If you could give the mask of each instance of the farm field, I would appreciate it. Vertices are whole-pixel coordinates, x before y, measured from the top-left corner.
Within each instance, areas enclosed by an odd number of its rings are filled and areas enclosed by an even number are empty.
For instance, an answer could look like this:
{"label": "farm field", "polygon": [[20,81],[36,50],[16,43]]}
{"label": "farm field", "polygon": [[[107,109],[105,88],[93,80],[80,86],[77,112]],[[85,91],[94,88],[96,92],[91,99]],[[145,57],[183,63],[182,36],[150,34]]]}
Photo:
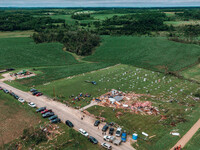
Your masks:
{"label": "farm field", "polygon": [[[45,148],[47,147],[51,149],[57,148],[75,150],[80,149],[87,150],[85,149],[92,150],[101,150],[101,148],[88,142],[87,138],[86,138],[79,133],[68,127],[64,124],[63,123],[59,124],[58,123],[59,129],[59,130],[62,134],[51,140],[48,141],[53,144],[51,144],[50,146],[48,142],[43,142],[37,145],[38,144],[35,145],[34,141],[27,141],[26,143],[22,140],[19,137],[23,134],[23,130],[26,129],[36,128],[36,130],[39,126],[43,126],[48,123],[47,119],[43,119],[40,115],[35,113],[35,109],[30,109],[30,107],[26,104],[23,105],[15,99],[9,95],[6,94],[1,91],[0,98],[0,114],[1,120],[0,124],[1,126],[0,133],[2,137],[0,141],[0,147],[2,147],[2,144],[6,144],[4,146],[5,149],[13,148],[13,146],[17,144],[15,143],[20,143],[22,144],[22,148],[27,149],[31,147],[37,149]],[[3,141],[4,143],[1,142]]]}
{"label": "farm field", "polygon": [[[130,92],[132,91],[138,94],[149,94],[154,96],[154,98],[141,97],[140,101],[150,100],[154,106],[158,107],[162,115],[167,115],[167,120],[159,121],[161,119],[160,115],[156,116],[142,116],[130,113],[123,110],[115,110],[114,113],[112,108],[107,108],[98,106],[94,106],[88,109],[90,113],[97,115],[101,112],[101,116],[106,118],[108,122],[113,121],[124,127],[129,132],[137,131],[139,134],[143,131],[148,133],[150,136],[157,135],[148,142],[140,140],[138,149],[148,149],[150,145],[154,149],[160,148],[164,149],[171,146],[177,142],[179,138],[173,137],[169,134],[173,129],[178,129],[182,136],[197,120],[199,115],[199,103],[193,100],[191,97],[197,90],[198,84],[195,84],[188,81],[181,80],[172,76],[166,76],[161,73],[155,72],[126,65],[118,65],[107,69],[86,74],[69,79],[64,79],[58,80],[47,85],[37,86],[35,87],[51,97],[54,97],[53,88],[57,99],[65,103],[67,101],[72,107],[82,107],[90,103],[91,98],[81,98],[79,101],[69,97],[72,95],[77,96],[81,93],[86,94],[86,93],[91,94],[91,97],[97,97],[107,92],[112,89],[119,89],[125,92]],[[122,112],[124,115],[118,119],[115,116],[118,111]],[[94,85],[84,82],[87,80],[92,81],[96,81],[98,85]],[[170,125],[173,121],[178,126],[174,127]],[[170,142],[173,140],[174,143]],[[188,116],[193,116],[192,118]],[[171,117],[176,116],[178,117]]]}
{"label": "farm field", "polygon": [[199,141],[200,135],[200,128],[193,137],[184,148],[184,150],[199,150],[200,145]]}
{"label": "farm field", "polygon": [[23,37],[21,38],[0,38],[0,46],[1,44],[0,51],[0,64],[1,64],[0,68],[3,69],[10,67],[14,68],[31,67],[36,67],[41,66],[39,67],[46,66],[63,66],[65,65],[79,63],[74,59],[75,58],[66,52],[62,51],[62,44],[58,43],[49,43],[35,44],[33,40],[30,38]]}
{"label": "farm field", "polygon": [[199,82],[200,82],[200,64],[196,65],[181,72],[181,76],[182,74],[185,78],[195,80]]}
{"label": "farm field", "polygon": [[129,64],[135,66],[152,70],[155,70],[164,72],[166,67],[168,71],[177,71],[185,67],[195,63],[200,55],[199,46],[179,43],[166,40],[165,38],[143,37],[121,36],[120,37],[116,36],[113,37],[109,36],[103,36],[103,41],[100,47],[97,48],[94,54],[83,59],[85,60],[92,61],[107,62],[120,63],[125,64]]}
{"label": "farm field", "polygon": [[189,25],[196,25],[200,24],[200,21],[198,20],[192,20],[188,21],[165,21],[164,23],[168,25],[178,26]]}
{"label": "farm field", "polygon": [[4,38],[19,37],[29,37],[35,32],[33,31],[6,31],[8,32],[3,31],[5,32],[0,32],[0,38]]}

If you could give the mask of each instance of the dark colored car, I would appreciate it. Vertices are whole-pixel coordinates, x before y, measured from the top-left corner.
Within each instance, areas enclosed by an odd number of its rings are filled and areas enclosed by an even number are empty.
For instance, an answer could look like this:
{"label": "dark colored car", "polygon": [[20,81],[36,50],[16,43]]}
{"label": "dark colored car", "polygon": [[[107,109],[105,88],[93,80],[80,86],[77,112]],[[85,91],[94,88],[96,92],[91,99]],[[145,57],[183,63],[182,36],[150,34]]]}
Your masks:
{"label": "dark colored car", "polygon": [[44,114],[43,113],[42,117],[45,118],[55,115],[54,114],[53,112],[48,112]]}
{"label": "dark colored car", "polygon": [[12,68],[9,68],[5,70],[10,71],[16,70]]}
{"label": "dark colored car", "polygon": [[42,111],[41,110],[41,114],[44,114],[48,112],[52,112],[52,110],[50,109],[46,109]]}
{"label": "dark colored car", "polygon": [[99,119],[98,121],[97,119],[94,124],[94,126],[98,126],[100,123]]}
{"label": "dark colored car", "polygon": [[49,117],[49,120],[53,120],[59,117],[56,115]]}
{"label": "dark colored car", "polygon": [[36,92],[38,90],[34,89],[30,89],[30,92]]}
{"label": "dark colored car", "polygon": [[19,96],[18,95],[14,95],[14,98],[19,99]]}
{"label": "dark colored car", "polygon": [[10,92],[6,89],[4,89],[2,90],[6,93],[8,93]]}
{"label": "dark colored car", "polygon": [[108,125],[106,124],[102,129],[103,132],[106,132],[108,129]]}
{"label": "dark colored car", "polygon": [[67,125],[70,127],[74,127],[74,125],[72,124],[73,123],[68,120],[66,120],[65,124],[66,122],[66,126]]}
{"label": "dark colored car", "polygon": [[36,112],[40,112],[46,110],[46,107],[42,107],[38,109],[37,108]]}
{"label": "dark colored car", "polygon": [[13,92],[11,92],[10,95],[14,96],[16,94]]}
{"label": "dark colored car", "polygon": [[99,142],[93,137],[91,135],[88,139],[91,143],[96,144]]}
{"label": "dark colored car", "polygon": [[110,128],[109,130],[109,134],[112,135],[113,135],[114,131],[114,128]]}
{"label": "dark colored car", "polygon": [[33,95],[35,95],[41,92],[36,91],[31,94]]}
{"label": "dark colored car", "polygon": [[50,123],[60,123],[62,121],[58,118],[55,119],[50,121],[52,122]]}
{"label": "dark colored car", "polygon": [[40,96],[44,94],[40,92],[36,94],[36,96]]}

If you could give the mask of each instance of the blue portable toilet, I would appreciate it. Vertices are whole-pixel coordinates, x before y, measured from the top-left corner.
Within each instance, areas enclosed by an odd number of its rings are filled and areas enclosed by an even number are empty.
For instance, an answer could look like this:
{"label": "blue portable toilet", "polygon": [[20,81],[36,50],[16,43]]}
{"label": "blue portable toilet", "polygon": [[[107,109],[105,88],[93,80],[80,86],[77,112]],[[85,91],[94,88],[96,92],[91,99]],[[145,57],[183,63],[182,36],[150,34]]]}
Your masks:
{"label": "blue portable toilet", "polygon": [[134,133],[132,136],[133,141],[134,140],[137,140],[138,138],[138,134]]}
{"label": "blue portable toilet", "polygon": [[127,134],[124,132],[123,132],[121,137],[121,141],[124,142],[126,142]]}

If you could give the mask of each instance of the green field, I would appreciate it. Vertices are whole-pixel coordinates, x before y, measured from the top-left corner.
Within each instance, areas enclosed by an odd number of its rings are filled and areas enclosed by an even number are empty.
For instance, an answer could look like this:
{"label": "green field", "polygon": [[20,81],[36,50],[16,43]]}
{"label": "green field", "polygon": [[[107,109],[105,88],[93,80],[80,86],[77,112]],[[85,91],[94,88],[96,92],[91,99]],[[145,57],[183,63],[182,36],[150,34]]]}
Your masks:
{"label": "green field", "polygon": [[53,19],[61,19],[66,20],[64,21],[68,24],[74,24],[76,20],[72,19],[71,16],[72,15],[51,15],[49,16]]}
{"label": "green field", "polygon": [[73,56],[72,57],[69,53],[62,51],[63,45],[59,43],[49,43],[35,44],[33,40],[30,38],[0,38],[0,46],[1,44],[0,51],[0,64],[1,64],[0,68],[4,69],[9,67],[16,68],[29,67],[56,66],[63,66],[65,65],[77,63]]}
{"label": "green field", "polygon": [[4,38],[19,37],[29,37],[35,32],[33,31],[9,31],[5,32],[0,32],[0,38]]}
{"label": "green field", "polygon": [[[87,110],[96,115],[103,111],[102,116],[111,121],[117,122],[119,124],[124,127],[127,131],[132,132],[137,131],[140,135],[142,131],[147,132],[150,136],[155,135],[157,136],[148,142],[142,140],[138,141],[139,147],[138,149],[148,149],[150,145],[152,149],[164,149],[172,147],[179,138],[173,137],[169,134],[173,129],[178,129],[182,136],[195,122],[199,117],[199,103],[196,103],[191,97],[197,90],[198,84],[195,84],[188,81],[181,80],[175,77],[171,76],[165,76],[164,74],[134,67],[126,65],[118,65],[105,70],[97,71],[92,73],[88,73],[69,79],[63,79],[52,82],[46,85],[36,86],[36,88],[40,90],[44,93],[51,97],[54,97],[53,91],[55,91],[56,98],[62,102],[68,101],[73,107],[78,106],[82,107],[90,103],[91,98],[81,99],[80,101],[74,100],[68,96],[74,95],[76,96],[80,93],[87,93],[91,94],[91,97],[97,97],[105,93],[111,89],[119,89],[125,92],[130,91],[134,91],[135,93],[146,94],[150,94],[156,97],[151,98],[147,98],[147,100],[152,101],[154,106],[156,106],[161,110],[161,114],[168,116],[168,119],[163,122],[160,122],[160,115],[156,116],[143,116],[131,114],[122,110],[117,110],[114,113],[111,108],[98,107],[96,106],[90,108]],[[115,113],[121,111],[125,114],[119,120],[115,117]],[[98,85],[94,85],[85,82],[85,80],[96,81]],[[177,122],[177,127],[170,126],[171,122]],[[183,123],[178,123],[182,118],[186,119],[187,121]],[[141,100],[146,100],[146,97],[142,97]],[[168,102],[172,99],[172,103]],[[186,113],[185,109],[189,110]],[[146,81],[143,79],[146,78]],[[192,117],[188,117],[191,115]],[[164,111],[169,110],[166,112]]]}
{"label": "green field", "polygon": [[181,76],[182,74],[185,78],[194,80],[200,82],[200,64],[199,64],[197,65],[196,65],[181,72]]}
{"label": "green field", "polygon": [[122,36],[118,37],[108,36],[103,36],[103,41],[100,47],[98,47],[93,55],[84,58],[84,60],[93,61],[109,62],[127,64],[133,65],[138,67],[145,68],[153,70],[165,71],[164,68],[168,68],[168,71],[177,71],[185,67],[195,63],[200,55],[199,46],[195,45],[184,44],[170,41],[164,38],[144,37]]}
{"label": "green field", "polygon": [[198,20],[191,20],[187,21],[165,21],[164,23],[168,25],[178,26],[189,25],[196,25],[200,24],[200,21]]}
{"label": "green field", "polygon": [[199,143],[200,135],[200,129],[199,129],[192,138],[187,144],[184,148],[184,150],[199,150],[200,146],[200,141]]}

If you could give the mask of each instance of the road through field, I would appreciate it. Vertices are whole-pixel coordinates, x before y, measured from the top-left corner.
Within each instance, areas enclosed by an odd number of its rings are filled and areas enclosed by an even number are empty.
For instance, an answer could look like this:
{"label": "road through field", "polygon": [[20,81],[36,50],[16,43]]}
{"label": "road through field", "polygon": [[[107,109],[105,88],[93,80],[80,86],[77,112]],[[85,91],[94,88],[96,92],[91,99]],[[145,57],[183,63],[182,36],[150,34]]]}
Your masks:
{"label": "road through field", "polygon": [[[0,85],[1,87],[13,92],[28,102],[34,102],[37,106],[38,107],[42,107],[46,106],[48,110],[49,109],[52,109],[56,115],[58,115],[60,119],[64,122],[67,120],[69,120],[74,124],[74,128],[77,130],[81,128],[87,131],[89,134],[90,135],[96,138],[99,142],[100,143],[104,142],[102,133],[101,129],[104,124],[101,124],[100,128],[94,127],[93,123],[94,123],[95,120],[96,119],[89,116],[87,116],[83,113],[80,111],[67,106],[61,103],[48,98],[44,96],[39,97],[33,96],[30,93],[24,92],[11,86],[6,84],[2,82],[0,82]],[[120,146],[116,146],[110,143],[108,143],[112,145],[113,149],[118,150],[134,150],[134,148],[129,144],[131,143],[127,141],[126,143],[122,143]],[[81,118],[84,114],[85,116],[83,120],[81,120]]]}
{"label": "road through field", "polygon": [[174,150],[174,148],[180,145],[181,145],[182,148],[186,145],[193,136],[198,130],[200,127],[200,118],[192,127],[183,137],[179,140],[173,148],[170,149],[173,150]]}

